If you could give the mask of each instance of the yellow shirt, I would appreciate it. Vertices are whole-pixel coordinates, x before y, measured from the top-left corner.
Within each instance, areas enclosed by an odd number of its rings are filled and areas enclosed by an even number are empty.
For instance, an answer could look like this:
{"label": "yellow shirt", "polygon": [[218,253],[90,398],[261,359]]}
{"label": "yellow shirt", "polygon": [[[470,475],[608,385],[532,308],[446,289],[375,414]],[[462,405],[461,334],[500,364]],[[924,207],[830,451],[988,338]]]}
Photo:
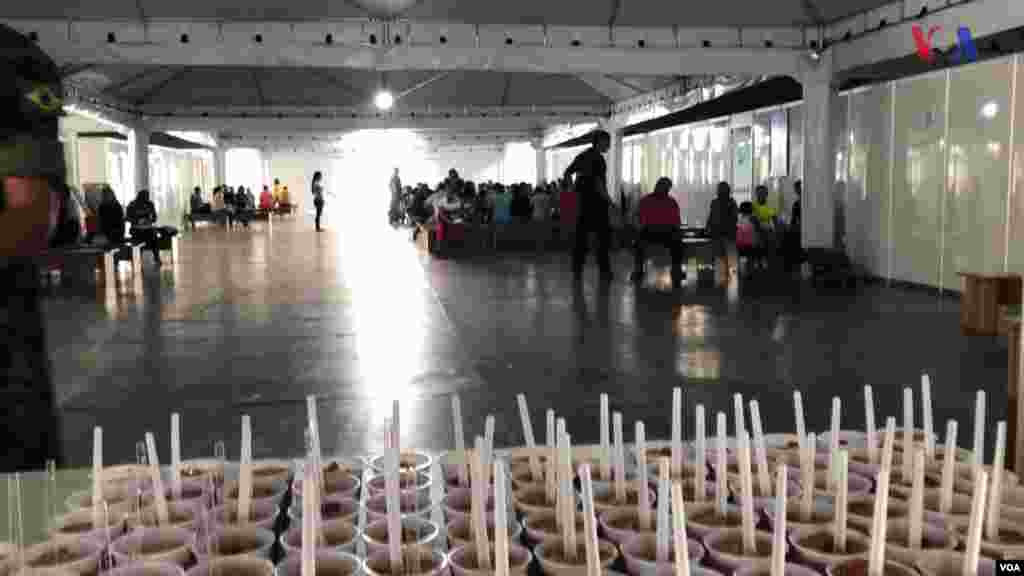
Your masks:
{"label": "yellow shirt", "polygon": [[272,188],[272,195],[276,203],[277,202],[282,202],[281,198],[282,186],[275,184]]}
{"label": "yellow shirt", "polygon": [[279,195],[279,201],[283,204],[290,204],[290,196],[287,185],[281,188]]}
{"label": "yellow shirt", "polygon": [[773,224],[777,215],[777,210],[766,204],[762,205],[763,204],[754,203],[753,208],[753,213],[762,225],[769,225]]}

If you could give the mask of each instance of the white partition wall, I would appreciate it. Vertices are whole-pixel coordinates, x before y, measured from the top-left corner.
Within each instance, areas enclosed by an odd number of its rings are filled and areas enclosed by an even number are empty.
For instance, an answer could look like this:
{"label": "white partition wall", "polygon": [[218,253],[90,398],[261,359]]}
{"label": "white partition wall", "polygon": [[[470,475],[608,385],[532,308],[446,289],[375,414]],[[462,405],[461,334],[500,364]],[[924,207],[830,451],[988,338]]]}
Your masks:
{"label": "white partition wall", "polygon": [[[1021,90],[1024,56],[1019,55],[940,71],[843,93],[829,110],[836,135],[832,144],[835,161],[835,240],[867,274],[948,290],[960,290],[959,271],[1024,273],[1024,94]],[[787,216],[793,201],[792,182],[803,179],[804,105],[797,104],[730,118],[721,118],[626,139],[623,152],[622,187],[647,193],[658,176],[669,176],[676,183],[672,193],[680,205],[683,219],[692,225],[703,223],[718,180],[735,180],[736,126],[751,126],[753,184],[766,183],[772,192],[771,199]]]}
{"label": "white partition wall", "polygon": [[849,141],[845,197],[845,220],[842,227],[846,232],[846,250],[852,259],[877,276],[887,276],[889,268],[889,219],[891,194],[889,177],[892,157],[890,147],[892,127],[892,90],[890,85],[881,85],[849,94],[847,102]]}

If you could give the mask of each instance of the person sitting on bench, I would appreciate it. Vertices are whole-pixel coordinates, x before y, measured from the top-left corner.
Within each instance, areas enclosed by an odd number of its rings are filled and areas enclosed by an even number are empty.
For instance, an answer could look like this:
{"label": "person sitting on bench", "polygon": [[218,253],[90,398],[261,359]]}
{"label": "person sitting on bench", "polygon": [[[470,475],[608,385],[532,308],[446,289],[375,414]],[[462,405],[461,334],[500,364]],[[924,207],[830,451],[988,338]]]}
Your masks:
{"label": "person sitting on bench", "polygon": [[190,198],[190,207],[192,215],[205,214],[210,214],[212,210],[210,204],[203,201],[200,187],[198,186],[194,188],[192,196]]}
{"label": "person sitting on bench", "polygon": [[264,185],[260,196],[259,203],[259,208],[262,210],[271,210],[274,205],[274,198],[267,185]]}
{"label": "person sitting on bench", "polygon": [[108,244],[115,245],[124,243],[125,212],[123,208],[116,198],[114,191],[108,186],[104,186],[103,191],[103,198],[101,203],[98,208],[99,225],[99,229],[101,233],[105,238]]}
{"label": "person sitting on bench", "polygon": [[159,248],[158,235],[155,226],[157,219],[156,207],[150,199],[148,190],[140,190],[136,198],[127,207],[126,214],[127,220],[132,224],[131,233],[132,237],[145,242],[145,246],[152,252],[155,262],[158,266],[162,265]]}
{"label": "person sitting on bench", "polygon": [[680,285],[685,277],[682,270],[683,250],[680,232],[681,219],[678,203],[668,194],[674,184],[669,178],[663,177],[658,180],[652,193],[642,198],[639,203],[640,229],[634,244],[634,269],[633,278],[634,282],[641,282],[643,275],[647,244],[655,244],[665,246],[670,250],[672,262],[671,272],[673,284]]}

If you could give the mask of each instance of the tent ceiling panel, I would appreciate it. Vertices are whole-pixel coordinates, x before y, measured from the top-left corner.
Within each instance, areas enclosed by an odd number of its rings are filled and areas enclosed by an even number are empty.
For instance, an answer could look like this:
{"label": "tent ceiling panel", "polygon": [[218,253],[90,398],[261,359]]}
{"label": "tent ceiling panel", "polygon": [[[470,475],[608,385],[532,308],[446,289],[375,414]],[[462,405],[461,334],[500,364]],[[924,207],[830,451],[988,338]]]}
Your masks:
{"label": "tent ceiling panel", "polygon": [[490,107],[542,107],[573,106],[608,107],[612,101],[575,76],[542,74],[475,71],[455,71],[451,72],[413,71],[380,73],[366,70],[306,68],[170,67],[127,65],[107,65],[90,68],[71,79],[89,78],[108,95],[128,103],[141,103],[143,108],[220,107],[320,107],[369,108],[375,92],[384,86],[400,97],[398,107],[415,110]]}

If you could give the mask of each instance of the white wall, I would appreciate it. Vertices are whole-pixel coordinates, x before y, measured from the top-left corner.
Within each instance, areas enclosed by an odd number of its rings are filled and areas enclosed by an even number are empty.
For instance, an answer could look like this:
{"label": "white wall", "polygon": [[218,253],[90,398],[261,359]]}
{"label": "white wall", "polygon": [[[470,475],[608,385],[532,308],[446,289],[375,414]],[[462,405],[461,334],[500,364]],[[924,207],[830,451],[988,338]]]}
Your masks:
{"label": "white wall", "polygon": [[[868,274],[955,291],[960,289],[959,271],[1024,273],[1024,89],[1024,54],[934,72],[842,94],[833,108],[837,242]],[[666,175],[675,180],[674,196],[679,200],[684,219],[700,222],[712,197],[716,180],[730,174],[734,145],[730,128],[739,124],[750,125],[750,119],[720,118],[631,139],[623,149],[623,185],[648,192],[657,176]],[[786,107],[784,122],[777,109],[754,113],[753,181],[776,189],[775,201],[787,211],[793,200],[791,183],[802,177],[802,106]],[[724,154],[716,149],[708,131],[728,139]]]}

